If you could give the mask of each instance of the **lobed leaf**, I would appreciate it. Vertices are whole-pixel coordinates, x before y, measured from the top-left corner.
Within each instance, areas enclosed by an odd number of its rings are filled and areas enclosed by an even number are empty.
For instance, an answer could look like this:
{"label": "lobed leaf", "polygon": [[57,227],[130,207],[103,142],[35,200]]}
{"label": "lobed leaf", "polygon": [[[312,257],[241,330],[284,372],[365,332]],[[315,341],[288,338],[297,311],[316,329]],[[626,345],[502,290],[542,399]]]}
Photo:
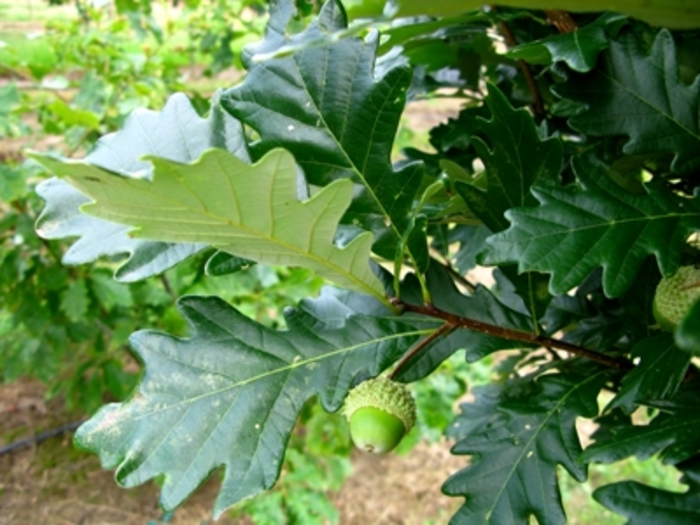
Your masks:
{"label": "lobed leaf", "polygon": [[594,71],[584,75],[572,74],[568,82],[554,91],[560,96],[586,105],[587,109],[570,119],[569,123],[575,129],[585,134],[602,136],[627,135],[629,139],[622,148],[627,155],[657,153],[667,153],[672,155],[671,171],[680,175],[692,174],[700,168],[700,76],[689,87],[680,80],[675,45],[671,33],[664,29],[657,34],[649,56],[644,52],[641,44],[632,32],[610,42],[610,47]]}
{"label": "lobed leaf", "polygon": [[686,238],[700,227],[700,204],[697,198],[689,199],[683,198],[660,186],[647,186],[645,195],[630,194],[612,182],[604,170],[581,159],[575,159],[573,165],[579,184],[561,188],[553,186],[535,186],[532,191],[541,205],[535,208],[520,208],[511,210],[506,214],[511,223],[510,228],[487,239],[487,249],[482,253],[481,264],[497,264],[517,262],[520,271],[540,271],[551,274],[550,290],[554,295],[562,294],[579,284],[597,267],[603,267],[603,288],[607,296],[618,296],[630,287],[645,258],[651,254],[655,255],[663,275],[671,275],[679,265]]}
{"label": "lobed leaf", "polygon": [[466,501],[449,523],[458,524],[527,524],[533,514],[541,524],[564,524],[566,520],[557,480],[557,466],[561,464],[576,480],[583,481],[586,477],[586,468],[577,461],[581,449],[575,423],[577,416],[592,417],[597,414],[596,398],[604,376],[598,373],[585,377],[560,375],[544,376],[539,379],[540,393],[521,402],[513,401],[492,405],[498,415],[490,417],[483,410],[479,410],[480,424],[471,426],[467,432],[457,429],[462,438],[453,448],[453,453],[472,455],[470,466],[451,476],[443,486],[443,492],[451,496],[464,495]]}
{"label": "lobed leaf", "polygon": [[[127,176],[149,177],[153,165],[143,159],[144,155],[154,154],[173,161],[192,162],[205,150],[211,147],[222,147],[244,159],[248,158],[240,124],[222,111],[215,98],[208,118],[204,119],[198,116],[185,94],[175,94],[169,98],[161,113],[140,109],[133,112],[127,119],[122,130],[105,136],[99,140],[94,151],[84,159],[84,163]],[[79,238],[64,254],[62,261],[67,265],[85,264],[101,257],[127,254],[127,260],[116,272],[116,279],[128,282],[140,280],[160,273],[203,249],[206,245],[195,243],[169,243],[131,238],[128,226],[83,214],[80,208],[89,202],[88,198],[63,180],[53,178],[38,184],[36,191],[46,204],[37,222],[36,229],[38,234],[46,239]],[[72,164],[66,161],[66,168]]]}
{"label": "lobed leaf", "polygon": [[329,326],[300,310],[286,312],[288,331],[274,331],[252,321],[218,298],[186,297],[178,301],[179,309],[195,330],[190,340],[151,331],[141,331],[132,335],[131,344],[145,365],[145,372],[136,393],[125,403],[107,405],[78,430],[75,439],[78,446],[98,453],[104,468],[116,468],[116,479],[122,486],[132,487],[162,475],[161,503],[165,509],[174,509],[217,468],[224,467],[223,482],[213,510],[217,516],[234,503],[271,487],[278,477],[287,441],[299,412],[308,399],[318,395],[326,411],[337,411],[348,390],[359,377],[375,376],[401,355],[422,333],[395,319],[348,315],[341,326]]}
{"label": "lobed leaf", "polygon": [[96,203],[82,207],[85,211],[110,221],[119,222],[134,227],[130,235],[149,239],[210,245],[237,256],[271,265],[301,266],[315,271],[322,276],[351,289],[384,298],[384,288],[371,269],[369,259],[372,236],[369,232],[360,234],[340,249],[333,242],[338,222],[352,199],[352,184],[346,180],[336,181],[305,202],[300,202],[297,197],[298,171],[292,155],[282,150],[272,151],[252,166],[225,151],[213,149],[207,151],[193,164],[181,164],[158,158],[150,157],[155,169],[152,180],[124,177],[83,162],[56,161],[45,156],[37,159],[54,172],[62,176]]}
{"label": "lobed leaf", "polygon": [[585,74],[595,67],[598,56],[609,44],[606,32],[606,26],[624,21],[626,17],[614,13],[608,12],[603,14],[593,22],[571,32],[556,35],[518,45],[507,52],[506,56],[513,59],[521,59],[531,63],[548,65],[554,62],[563,61],[573,70]]}
{"label": "lobed leaf", "polygon": [[595,443],[587,448],[581,456],[582,461],[593,462],[611,463],[634,455],[641,459],[645,459],[657,453],[665,463],[676,464],[695,456],[700,450],[700,416],[696,411],[698,382],[696,380],[692,382],[684,382],[675,397],[667,401],[653,403],[665,409],[647,425],[627,425],[613,430],[612,436],[608,439]]}
{"label": "lobed leaf", "polygon": [[623,378],[620,390],[607,408],[623,407],[627,412],[633,411],[637,405],[644,401],[651,401],[672,398],[684,378],[690,363],[690,355],[679,350],[674,343],[672,335],[667,333],[661,333],[646,339],[637,344],[632,350],[631,357],[640,359],[635,368]]}
{"label": "lobed leaf", "polygon": [[471,141],[486,169],[486,188],[459,180],[454,185],[470,208],[492,232],[508,229],[508,222],[503,214],[511,208],[537,204],[529,189],[535,184],[557,184],[563,163],[563,150],[561,141],[556,138],[542,138],[531,115],[524,109],[514,109],[505,96],[496,86],[489,85],[486,99],[491,115],[489,120],[479,119],[479,129],[485,138],[472,137]]}
{"label": "lobed leaf", "polygon": [[627,525],[645,525],[654,523],[672,523],[676,525],[694,525],[700,522],[700,496],[699,492],[675,493],[650,487],[634,481],[624,481],[597,488],[592,495],[598,502],[611,510],[628,518]]}
{"label": "lobed leaf", "polygon": [[[389,219],[393,239],[400,239],[407,225],[408,215],[423,173],[422,164],[413,163],[395,171],[391,164],[391,150],[412,75],[409,66],[396,66],[378,74],[374,69],[377,41],[350,37],[330,42],[323,38],[348,27],[345,14],[340,2],[328,0],[319,16],[304,32],[288,37],[286,28],[292,15],[291,2],[279,2],[274,5],[265,39],[246,49],[248,74],[242,83],[224,92],[221,103],[228,112],[258,132],[260,138],[250,146],[257,157],[279,146],[289,150],[303,169],[310,184],[322,186],[337,178],[349,178],[362,185],[372,209],[355,216],[370,225],[372,215],[379,215],[382,229]],[[285,53],[285,49],[296,49],[295,53]]]}

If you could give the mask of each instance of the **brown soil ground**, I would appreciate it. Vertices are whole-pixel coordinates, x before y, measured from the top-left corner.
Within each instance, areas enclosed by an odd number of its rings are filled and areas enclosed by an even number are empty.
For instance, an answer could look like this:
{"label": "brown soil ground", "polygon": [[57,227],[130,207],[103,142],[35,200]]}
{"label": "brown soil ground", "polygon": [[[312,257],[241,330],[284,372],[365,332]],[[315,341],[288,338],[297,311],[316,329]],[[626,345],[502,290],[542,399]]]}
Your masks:
{"label": "brown soil ground", "polygon": [[[164,516],[157,503],[159,489],[152,483],[129,490],[119,488],[114,481],[112,472],[103,470],[95,456],[77,451],[72,447],[71,434],[67,433],[34,446],[0,456],[0,525],[155,525]],[[359,453],[353,460],[354,472],[339,493],[331,496],[341,515],[340,523],[344,525],[360,525],[445,523],[461,501],[441,496],[439,487],[450,473],[463,466],[462,460],[449,455],[449,445],[421,445],[406,456],[393,455],[379,458]],[[65,414],[61,400],[47,402],[44,398],[44,386],[34,381],[19,381],[0,387],[0,447],[7,444],[80,418],[80,414]],[[211,517],[211,509],[218,490],[217,481],[212,479],[200,488],[174,515],[167,523],[176,525],[213,524],[252,524],[248,518],[234,519],[224,516],[215,522]]]}

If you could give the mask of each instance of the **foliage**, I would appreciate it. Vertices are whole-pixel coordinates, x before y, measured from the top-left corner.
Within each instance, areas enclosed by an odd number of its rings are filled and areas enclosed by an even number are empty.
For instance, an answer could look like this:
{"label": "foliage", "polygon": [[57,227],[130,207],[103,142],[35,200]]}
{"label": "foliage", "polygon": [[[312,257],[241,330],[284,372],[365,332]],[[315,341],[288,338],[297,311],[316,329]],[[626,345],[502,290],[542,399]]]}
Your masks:
{"label": "foliage", "polygon": [[[80,237],[66,255],[67,262],[91,262],[128,254],[115,279],[149,289],[163,271],[187,283],[174,289],[180,314],[188,324],[135,331],[128,339],[145,372],[127,400],[105,405],[76,433],[77,446],[96,452],[124,487],[162,479],[161,504],[175,509],[216,469],[223,475],[214,515],[275,484],[283,471],[282,487],[307,466],[289,445],[296,441],[295,424],[315,399],[324,412],[337,412],[351,387],[383,372],[419,388],[447,370],[454,354],[472,364],[483,359],[498,361],[499,380],[479,389],[448,427],[454,454],[471,457],[444,485],[444,493],[465,498],[452,523],[565,523],[560,487],[562,475],[584,483],[590,463],[652,457],[683,472],[686,494],[621,481],[596,489],[595,500],[635,522],[697,522],[698,398],[696,304],[673,334],[662,333],[651,314],[654,285],[684,264],[698,263],[700,115],[698,105],[699,66],[688,51],[697,43],[697,11],[674,2],[639,2],[622,13],[582,13],[590,2],[524,3],[526,7],[564,7],[576,13],[503,7],[465,12],[468,2],[399,2],[382,15],[349,26],[343,4],[329,0],[305,22],[302,2],[273,1],[264,35],[240,54],[247,73],[242,82],[216,93],[205,118],[196,99],[172,95],[161,112],[134,111],[118,133],[105,136],[83,161],[36,153],[32,157],[55,176],[37,188],[46,205],[37,229],[44,238]],[[259,263],[301,267],[333,283],[290,302],[282,321],[271,327],[223,296],[185,295],[221,278],[234,284]],[[390,157],[405,102],[447,94],[463,99],[461,114],[430,131],[431,152],[409,149],[399,161]],[[116,308],[127,305],[127,295],[95,291],[119,285],[92,275],[56,284],[64,332],[84,319],[106,299]],[[304,511],[334,519],[326,510],[286,499],[288,519],[311,524]],[[466,277],[476,262],[494,267],[495,285],[489,288]],[[97,133],[103,118],[77,113],[66,125]],[[582,418],[599,424],[587,447],[575,422]],[[372,14],[379,2],[349,2],[351,13]],[[290,279],[296,270],[282,268],[277,275]],[[602,407],[602,394],[611,391],[613,398]]]}

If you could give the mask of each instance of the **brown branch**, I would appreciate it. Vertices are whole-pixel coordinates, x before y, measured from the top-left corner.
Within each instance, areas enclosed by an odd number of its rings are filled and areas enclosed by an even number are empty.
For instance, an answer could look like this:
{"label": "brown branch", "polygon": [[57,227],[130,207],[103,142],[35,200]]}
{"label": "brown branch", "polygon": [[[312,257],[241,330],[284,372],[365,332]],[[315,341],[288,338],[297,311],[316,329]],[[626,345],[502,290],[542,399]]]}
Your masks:
{"label": "brown branch", "polygon": [[557,28],[560,33],[569,33],[579,29],[577,24],[568,12],[561,10],[545,10],[549,22]]}
{"label": "brown branch", "polygon": [[448,326],[476,331],[504,339],[566,351],[572,354],[592,360],[621,371],[627,371],[633,369],[634,365],[626,359],[616,358],[560,340],[532,333],[509,329],[460,316],[441,310],[431,304],[417,306],[397,301],[394,304],[405,311],[412,312],[444,320]]}
{"label": "brown branch", "polygon": [[[531,70],[528,64],[524,60],[520,59],[517,62],[518,66],[523,74],[529,89],[533,97],[532,112],[537,115],[544,115],[544,105],[541,94]],[[518,45],[517,41],[506,22],[500,21],[498,23],[499,29],[508,47],[514,47]]]}
{"label": "brown branch", "polygon": [[433,341],[442,336],[451,333],[457,327],[449,322],[446,322],[425,338],[420,341],[408,351],[403,356],[389,376],[392,380],[397,374],[411,359],[425,348]]}

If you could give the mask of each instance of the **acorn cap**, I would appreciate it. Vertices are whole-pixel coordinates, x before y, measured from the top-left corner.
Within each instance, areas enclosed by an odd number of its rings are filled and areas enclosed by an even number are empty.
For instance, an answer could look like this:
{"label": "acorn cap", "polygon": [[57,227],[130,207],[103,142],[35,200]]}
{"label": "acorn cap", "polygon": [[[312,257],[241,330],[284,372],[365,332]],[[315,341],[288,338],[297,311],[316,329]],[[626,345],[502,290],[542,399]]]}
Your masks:
{"label": "acorn cap", "polygon": [[385,377],[378,377],[373,379],[366,380],[350,391],[345,401],[344,414],[349,421],[354,412],[364,407],[372,407],[395,416],[403,422],[406,432],[409,432],[416,422],[416,407],[415,402],[409,391],[404,384],[393,381]]}
{"label": "acorn cap", "polygon": [[673,331],[685,316],[692,303],[700,297],[700,268],[692,266],[681,266],[674,275],[668,278],[663,278],[657,287],[654,298],[653,309],[656,320],[663,328]]}

